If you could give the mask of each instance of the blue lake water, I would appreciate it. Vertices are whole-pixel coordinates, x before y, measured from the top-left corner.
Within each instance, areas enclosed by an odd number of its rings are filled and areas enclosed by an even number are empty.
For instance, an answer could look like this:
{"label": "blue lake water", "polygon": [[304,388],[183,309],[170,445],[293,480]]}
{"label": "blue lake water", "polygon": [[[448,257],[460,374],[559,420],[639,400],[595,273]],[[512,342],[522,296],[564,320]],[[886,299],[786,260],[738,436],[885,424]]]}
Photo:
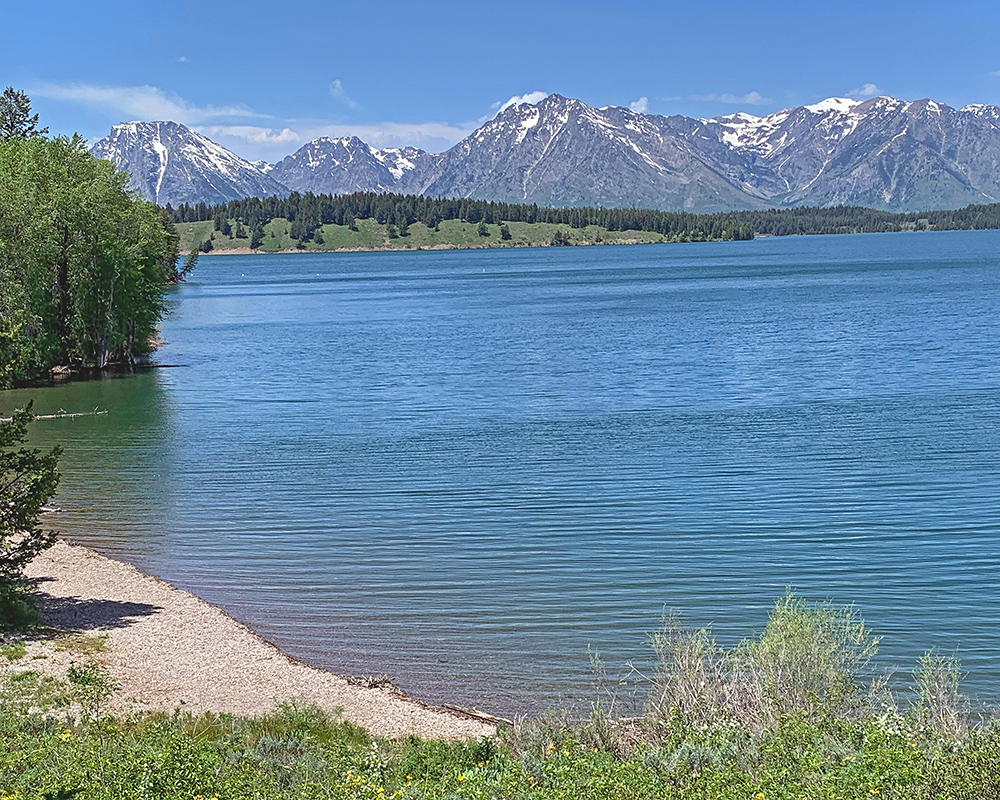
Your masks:
{"label": "blue lake water", "polygon": [[771,604],[790,585],[809,599],[854,603],[882,640],[879,664],[908,672],[925,648],[958,651],[972,694],[1000,695],[1000,545],[1000,231],[768,239],[742,243],[476,251],[208,257],[173,295],[157,369],[135,376],[0,394],[2,411],[34,396],[37,411],[109,408],[108,416],[37,422],[36,437],[65,447],[58,525],[70,535],[218,604],[297,657],[348,675],[388,675],[419,697],[514,714],[591,697],[588,646],[600,651],[609,671],[649,658],[645,637],[672,608],[693,625],[710,625],[726,645],[759,631]]}

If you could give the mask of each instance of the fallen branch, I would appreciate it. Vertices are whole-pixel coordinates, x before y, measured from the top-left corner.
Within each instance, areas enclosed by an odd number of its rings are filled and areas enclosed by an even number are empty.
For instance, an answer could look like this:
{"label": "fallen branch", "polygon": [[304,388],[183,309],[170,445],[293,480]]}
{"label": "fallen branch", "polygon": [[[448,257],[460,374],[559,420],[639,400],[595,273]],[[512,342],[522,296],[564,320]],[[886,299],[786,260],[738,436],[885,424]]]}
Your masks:
{"label": "fallen branch", "polygon": [[511,720],[455,705],[443,702],[442,707],[450,711],[475,719],[496,724],[504,724],[514,726]]}
{"label": "fallen branch", "polygon": [[[60,411],[59,413],[44,415],[37,415],[32,418],[36,420],[43,420],[69,418],[83,417],[104,415],[109,414],[107,410],[101,411],[96,409],[91,412],[84,412],[72,413]],[[13,421],[13,417],[4,417],[0,419],[0,423],[8,423]]]}

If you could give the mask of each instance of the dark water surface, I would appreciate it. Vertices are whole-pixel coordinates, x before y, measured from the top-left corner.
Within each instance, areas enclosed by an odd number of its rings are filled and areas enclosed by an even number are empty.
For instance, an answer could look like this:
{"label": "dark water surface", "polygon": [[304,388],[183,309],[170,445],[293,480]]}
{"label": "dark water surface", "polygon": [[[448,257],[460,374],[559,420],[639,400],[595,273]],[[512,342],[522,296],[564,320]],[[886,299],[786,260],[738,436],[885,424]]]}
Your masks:
{"label": "dark water surface", "polygon": [[710,624],[727,645],[760,629],[771,603],[789,584],[809,598],[855,603],[882,640],[881,663],[908,671],[927,647],[957,652],[969,674],[967,688],[982,696],[1000,696],[1000,465],[1000,232],[779,238],[745,243],[497,251],[204,257],[190,283],[173,293],[157,369],[143,375],[0,394],[0,411],[34,396],[37,412],[109,408],[108,416],[37,422],[38,438],[64,445],[61,529],[221,606],[297,657],[347,674],[388,674],[416,695],[510,713],[589,697],[588,644],[600,650],[609,668],[648,657],[644,638],[668,607],[695,624]]}

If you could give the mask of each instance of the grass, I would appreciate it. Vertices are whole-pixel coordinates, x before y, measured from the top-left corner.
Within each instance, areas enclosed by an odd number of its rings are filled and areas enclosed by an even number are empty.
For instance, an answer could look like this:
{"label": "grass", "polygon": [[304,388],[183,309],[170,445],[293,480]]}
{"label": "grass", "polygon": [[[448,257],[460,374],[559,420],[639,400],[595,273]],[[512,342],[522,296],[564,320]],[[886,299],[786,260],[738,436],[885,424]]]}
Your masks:
{"label": "grass", "polygon": [[[389,225],[380,225],[372,219],[358,220],[354,231],[348,227],[329,224],[320,227],[323,243],[307,242],[305,248],[297,248],[298,242],[290,237],[290,222],[277,217],[266,225],[260,252],[272,252],[301,249],[308,251],[367,250],[410,250],[444,248],[477,248],[543,246],[550,245],[557,230],[563,232],[573,244],[584,245],[592,244],[655,243],[667,241],[662,235],[643,231],[610,232],[598,226],[575,229],[567,225],[514,222],[506,223],[512,237],[506,241],[501,238],[500,224],[486,225],[489,236],[479,236],[477,224],[456,220],[443,220],[436,231],[420,223],[410,224],[407,236],[390,237]],[[176,224],[182,252],[191,251],[211,236],[214,250],[219,252],[249,247],[249,240],[223,236],[222,231],[215,231],[213,221]]]}
{"label": "grass", "polygon": [[55,651],[68,652],[77,656],[93,656],[107,651],[107,634],[88,634],[77,632],[72,632],[59,635],[54,639]]}
{"label": "grass", "polygon": [[[610,710],[616,691],[607,692],[589,720],[546,718],[505,728],[496,737],[467,742],[377,739],[359,728],[312,707],[286,704],[264,718],[148,714],[119,718],[101,714],[96,705],[112,688],[97,666],[80,667],[62,683],[24,672],[0,694],[0,798],[82,797],[97,800],[181,800],[357,798],[380,800],[521,798],[757,800],[811,798],[818,800],[992,798],[1000,796],[1000,725],[986,719],[973,726],[958,687],[959,665],[951,658],[930,652],[917,667],[911,704],[901,704],[870,667],[878,643],[853,608],[808,603],[790,594],[778,601],[762,634],[726,651],[714,643],[709,630],[687,630],[672,616],[651,640],[659,662],[655,674],[630,678],[644,684],[650,698],[642,716],[619,720]],[[34,704],[17,700],[18,692],[34,696]]]}

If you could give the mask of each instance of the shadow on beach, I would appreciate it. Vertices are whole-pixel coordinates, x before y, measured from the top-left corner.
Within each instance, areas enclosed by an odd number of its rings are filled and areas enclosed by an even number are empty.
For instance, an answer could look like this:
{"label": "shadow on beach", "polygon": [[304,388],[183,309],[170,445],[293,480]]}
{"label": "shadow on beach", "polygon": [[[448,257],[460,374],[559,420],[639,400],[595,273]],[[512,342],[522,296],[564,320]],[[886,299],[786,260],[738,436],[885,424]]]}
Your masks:
{"label": "shadow on beach", "polygon": [[96,631],[127,627],[162,610],[162,607],[152,604],[99,599],[83,599],[76,597],[53,596],[38,588],[38,584],[45,583],[44,579],[36,582],[36,591],[34,595],[40,615],[48,626],[65,631]]}

